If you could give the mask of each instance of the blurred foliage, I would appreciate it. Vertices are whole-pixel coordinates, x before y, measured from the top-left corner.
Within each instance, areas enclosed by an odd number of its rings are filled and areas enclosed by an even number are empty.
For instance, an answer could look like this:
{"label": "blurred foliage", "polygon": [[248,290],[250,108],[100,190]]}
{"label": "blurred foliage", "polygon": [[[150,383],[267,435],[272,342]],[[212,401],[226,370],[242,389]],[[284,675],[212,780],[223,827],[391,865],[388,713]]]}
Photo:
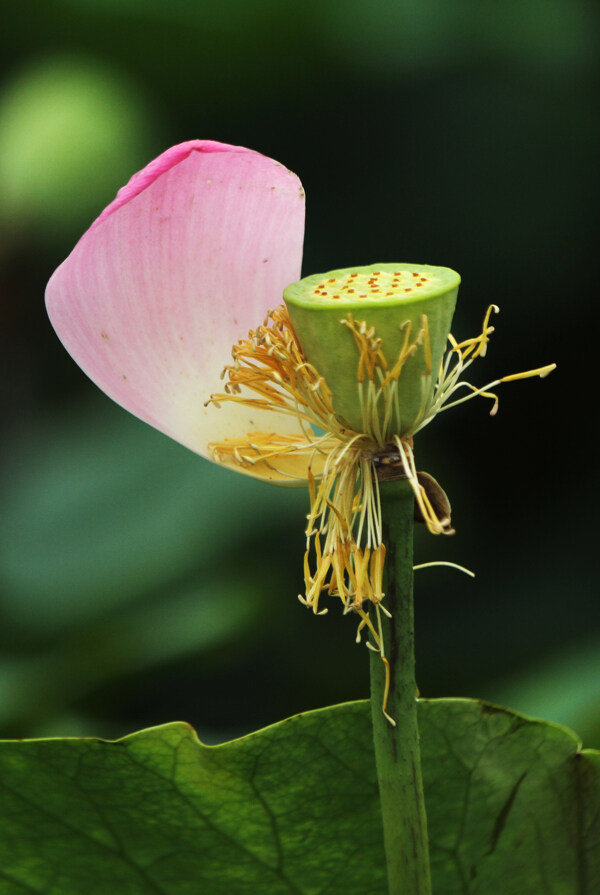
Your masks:
{"label": "blurred foliage", "polygon": [[600,745],[600,681],[596,658],[600,627],[595,549],[596,435],[585,394],[594,371],[596,300],[589,264],[595,255],[594,222],[598,199],[598,6],[589,0],[456,1],[310,0],[291,5],[269,0],[222,0],[220,5],[146,0],[25,0],[2,11],[4,42],[0,102],[0,397],[5,428],[0,529],[0,723],[4,735],[52,733],[123,734],[134,728],[183,716],[209,740],[252,729],[293,712],[367,695],[367,656],[353,642],[353,623],[336,609],[316,620],[299,606],[306,495],[280,491],[219,470],[145,427],[102,398],[68,358],[45,320],[41,299],[46,280],[90,222],[135,169],[172,143],[200,136],[251,146],[285,162],[302,176],[308,198],[305,273],[396,258],[452,266],[464,276],[454,332],[461,338],[475,333],[489,301],[503,307],[488,357],[473,371],[476,382],[555,360],[560,367],[549,380],[505,386],[497,419],[488,419],[485,405],[462,408],[435,423],[417,441],[418,465],[436,475],[451,496],[457,537],[443,541],[418,533],[417,560],[452,559],[476,570],[475,582],[440,568],[417,573],[418,678],[423,694],[486,697],[575,726],[591,745]]}
{"label": "blurred foliage", "polygon": [[591,4],[574,0],[545,0],[543,7],[537,0],[505,0],[501,3],[472,0],[455,0],[452,4],[439,0],[422,0],[417,5],[409,0],[373,0],[368,4],[358,0],[334,0],[321,6],[337,36],[333,48],[343,58],[372,71],[377,76],[399,72],[409,76],[444,69],[494,63],[559,77],[587,70],[594,65],[597,47],[593,32],[594,12]]}
{"label": "blurred foliage", "polygon": [[42,229],[44,237],[71,235],[75,228],[84,226],[91,208],[98,206],[127,179],[136,167],[143,165],[148,128],[142,103],[122,78],[114,75],[108,67],[58,56],[17,74],[5,89],[0,108],[0,205],[3,221],[18,227],[34,226]]}

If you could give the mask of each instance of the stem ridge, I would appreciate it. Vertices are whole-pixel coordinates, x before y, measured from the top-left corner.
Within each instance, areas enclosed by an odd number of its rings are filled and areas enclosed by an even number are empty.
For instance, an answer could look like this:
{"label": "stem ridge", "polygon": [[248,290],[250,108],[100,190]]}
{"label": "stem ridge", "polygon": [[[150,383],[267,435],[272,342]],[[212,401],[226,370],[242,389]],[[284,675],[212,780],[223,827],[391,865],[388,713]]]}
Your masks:
{"label": "stem ridge", "polygon": [[396,723],[394,727],[385,717],[381,708],[385,686],[385,667],[378,653],[371,653],[371,699],[375,753],[379,786],[388,877],[389,895],[432,895],[427,826],[421,769],[417,712],[417,690],[415,676],[413,586],[413,534],[414,494],[407,480],[380,483],[383,527],[383,541],[386,545],[387,559],[384,575],[385,602],[392,618],[382,617],[385,654],[389,663],[390,686],[386,710]]}

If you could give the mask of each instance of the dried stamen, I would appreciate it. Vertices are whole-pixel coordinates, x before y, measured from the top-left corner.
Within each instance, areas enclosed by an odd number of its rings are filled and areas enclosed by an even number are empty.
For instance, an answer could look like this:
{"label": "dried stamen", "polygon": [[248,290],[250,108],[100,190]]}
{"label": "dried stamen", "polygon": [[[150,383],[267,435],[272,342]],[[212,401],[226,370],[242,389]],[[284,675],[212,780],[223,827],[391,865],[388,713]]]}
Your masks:
{"label": "dried stamen", "polygon": [[[356,641],[368,630],[367,647],[380,653],[386,668],[386,693],[382,709],[392,724],[394,720],[385,712],[390,669],[384,652],[380,612],[390,615],[384,605],[383,574],[385,557],[377,467],[393,454],[394,464],[410,482],[424,522],[433,534],[452,533],[448,514],[434,506],[416,471],[412,436],[430,422],[437,413],[479,395],[493,399],[492,413],[496,412],[499,399],[489,390],[504,382],[547,374],[555,368],[554,364],[501,378],[479,389],[459,378],[475,359],[484,355],[493,329],[489,321],[497,306],[489,306],[480,335],[459,343],[449,334],[450,347],[442,361],[435,389],[430,389],[432,359],[427,318],[425,314],[414,337],[410,321],[401,324],[401,347],[394,362],[388,362],[375,328],[349,314],[340,321],[353,335],[357,351],[356,376],[357,400],[360,409],[361,431],[352,430],[334,411],[331,391],[320,373],[306,360],[284,306],[270,312],[264,323],[233,348],[234,363],[224,369],[227,380],[224,393],[213,395],[210,400],[215,406],[224,400],[295,416],[302,434],[286,435],[262,432],[214,443],[209,446],[217,462],[271,472],[270,478],[308,480],[310,499],[304,565],[305,593],[298,598],[317,615],[328,611],[319,605],[323,594],[340,598],[346,612],[354,612],[360,617]],[[406,361],[418,352],[423,352],[421,407],[411,430],[403,432],[398,386]],[[321,281],[316,291],[335,299],[338,294],[352,295],[355,286],[372,295],[382,284],[383,272],[376,271],[363,283],[359,274],[349,273],[342,284],[335,279]],[[394,285],[401,280],[415,282],[418,272],[397,271],[392,274]],[[456,399],[458,389],[470,389],[470,394]],[[374,623],[365,604],[374,604]]]}

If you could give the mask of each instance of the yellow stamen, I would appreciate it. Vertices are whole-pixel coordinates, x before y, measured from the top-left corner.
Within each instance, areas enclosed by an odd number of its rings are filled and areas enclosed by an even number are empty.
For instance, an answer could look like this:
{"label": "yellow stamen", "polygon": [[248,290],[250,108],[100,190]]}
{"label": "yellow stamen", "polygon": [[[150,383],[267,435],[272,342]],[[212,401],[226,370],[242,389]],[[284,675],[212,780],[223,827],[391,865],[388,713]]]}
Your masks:
{"label": "yellow stamen", "polygon": [[[233,364],[225,368],[227,378],[224,393],[212,395],[212,404],[228,401],[296,416],[302,434],[291,435],[257,432],[209,445],[215,459],[222,464],[248,468],[275,481],[307,479],[310,501],[306,530],[307,544],[304,559],[305,595],[298,598],[317,615],[328,612],[318,606],[323,593],[340,599],[346,612],[353,611],[360,617],[356,640],[360,642],[362,629],[368,629],[367,648],[379,652],[387,670],[383,710],[391,724],[395,723],[386,711],[390,671],[384,652],[380,612],[390,615],[384,605],[383,576],[386,549],[382,541],[381,507],[376,464],[395,454],[393,462],[409,480],[424,521],[433,534],[451,534],[450,518],[439,518],[424,487],[419,483],[414,458],[412,436],[442,411],[479,395],[493,400],[492,413],[498,408],[498,397],[489,390],[502,383],[537,376],[546,376],[555,368],[553,364],[498,379],[479,388],[459,378],[475,358],[485,355],[491,332],[490,318],[499,309],[492,304],[486,312],[480,335],[460,342],[448,335],[450,347],[442,361],[433,395],[429,398],[432,360],[427,317],[423,316],[418,334],[412,339],[410,322],[403,323],[404,337],[399,354],[390,366],[383,352],[381,339],[365,321],[356,321],[350,313],[340,322],[352,332],[357,349],[356,383],[362,418],[362,432],[349,430],[336,415],[329,386],[304,356],[284,306],[270,312],[264,323],[233,347]],[[401,419],[397,385],[407,360],[419,350],[424,351],[423,404],[414,430],[398,435]],[[378,627],[374,626],[364,604],[374,604]],[[455,398],[458,389],[467,389],[470,394]],[[468,573],[473,574],[457,564],[440,562]]]}
{"label": "yellow stamen", "polygon": [[462,572],[470,577],[475,578],[475,573],[465,567],[450,561],[430,561],[430,562],[414,565],[413,570],[415,571],[427,568],[439,566],[450,567]]}
{"label": "yellow stamen", "polygon": [[544,378],[548,375],[558,366],[554,363],[535,369],[516,374],[512,374],[501,378],[498,383],[520,380],[537,376]]}
{"label": "yellow stamen", "polygon": [[[415,432],[419,431],[431,422],[438,413],[456,406],[476,396],[486,397],[494,401],[490,414],[494,415],[498,410],[499,398],[489,390],[503,383],[538,376],[542,378],[546,376],[556,368],[556,364],[552,364],[497,379],[481,387],[477,387],[459,378],[477,357],[485,355],[490,334],[494,332],[494,328],[488,324],[492,313],[499,313],[499,308],[495,305],[490,305],[487,310],[480,335],[459,343],[449,334],[448,339],[451,346],[441,364],[440,372],[433,396]],[[451,399],[459,389],[468,389],[471,393],[460,398]]]}

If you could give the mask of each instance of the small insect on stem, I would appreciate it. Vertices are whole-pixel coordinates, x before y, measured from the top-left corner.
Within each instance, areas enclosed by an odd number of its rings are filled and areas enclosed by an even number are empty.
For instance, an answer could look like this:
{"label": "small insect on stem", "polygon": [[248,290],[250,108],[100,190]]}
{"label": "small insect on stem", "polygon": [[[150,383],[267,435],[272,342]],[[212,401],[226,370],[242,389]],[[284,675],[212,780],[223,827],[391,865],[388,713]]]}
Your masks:
{"label": "small insect on stem", "polygon": [[[405,464],[406,458],[400,451],[398,444],[396,442],[386,444],[385,448],[369,453],[368,458],[372,464],[378,483],[394,481],[407,478],[411,479],[411,483],[420,493],[415,502],[414,520],[418,523],[428,523],[423,507],[423,502],[433,513],[438,527],[438,531],[447,534],[454,534],[451,524],[451,507],[446,493],[436,480],[429,474],[423,471],[413,471],[412,478]],[[413,446],[409,443],[404,443],[405,447]]]}
{"label": "small insect on stem", "polygon": [[373,464],[379,482],[391,481],[407,477],[404,469],[402,457],[398,451],[397,446],[393,443],[389,443],[382,449],[372,453],[367,457]]}

